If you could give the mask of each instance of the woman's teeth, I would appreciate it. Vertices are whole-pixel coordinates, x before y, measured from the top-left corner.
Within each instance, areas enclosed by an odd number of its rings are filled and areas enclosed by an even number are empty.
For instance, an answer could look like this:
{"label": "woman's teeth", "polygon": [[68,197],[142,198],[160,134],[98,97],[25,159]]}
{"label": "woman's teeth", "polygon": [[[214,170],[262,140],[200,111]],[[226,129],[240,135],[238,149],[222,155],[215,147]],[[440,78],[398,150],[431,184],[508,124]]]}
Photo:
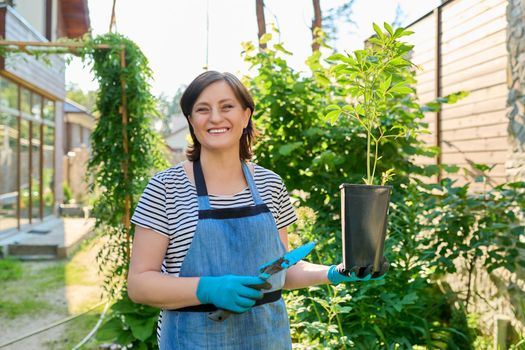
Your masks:
{"label": "woman's teeth", "polygon": [[229,130],[226,128],[222,128],[220,129],[211,129],[207,132],[214,134],[223,133]]}

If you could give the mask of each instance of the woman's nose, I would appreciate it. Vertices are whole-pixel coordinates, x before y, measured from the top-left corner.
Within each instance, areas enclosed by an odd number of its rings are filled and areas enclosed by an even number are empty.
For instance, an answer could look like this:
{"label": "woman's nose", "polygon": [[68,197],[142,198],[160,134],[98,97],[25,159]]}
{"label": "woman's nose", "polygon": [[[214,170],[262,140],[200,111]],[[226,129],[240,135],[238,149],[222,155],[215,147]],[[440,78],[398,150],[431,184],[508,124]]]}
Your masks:
{"label": "woman's nose", "polygon": [[213,121],[218,121],[222,119],[222,116],[220,110],[215,108],[212,108],[211,111],[210,120]]}

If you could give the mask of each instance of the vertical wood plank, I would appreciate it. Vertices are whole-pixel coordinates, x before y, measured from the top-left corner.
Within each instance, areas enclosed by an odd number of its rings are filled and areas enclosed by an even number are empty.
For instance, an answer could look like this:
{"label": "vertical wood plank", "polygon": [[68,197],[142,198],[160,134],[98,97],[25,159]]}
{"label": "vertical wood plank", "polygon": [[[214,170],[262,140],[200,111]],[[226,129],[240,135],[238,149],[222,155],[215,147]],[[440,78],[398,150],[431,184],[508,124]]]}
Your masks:
{"label": "vertical wood plank", "polygon": [[[434,11],[436,31],[435,63],[435,95],[436,99],[442,96],[442,87],[441,80],[442,76],[441,71],[442,71],[441,56],[442,27],[441,22],[441,7],[437,7]],[[441,133],[441,109],[436,113],[435,134],[436,140],[436,144],[439,148],[442,146]],[[436,158],[437,165],[441,165],[442,163],[441,151]],[[442,177],[442,173],[440,169],[438,175],[438,181],[440,181]]]}
{"label": "vertical wood plank", "polygon": [[17,85],[17,107],[18,111],[17,122],[18,135],[17,140],[17,177],[16,181],[17,187],[17,206],[16,210],[17,216],[17,229],[20,230],[21,200],[21,141],[21,118],[22,120],[21,111],[21,90],[20,85]]}

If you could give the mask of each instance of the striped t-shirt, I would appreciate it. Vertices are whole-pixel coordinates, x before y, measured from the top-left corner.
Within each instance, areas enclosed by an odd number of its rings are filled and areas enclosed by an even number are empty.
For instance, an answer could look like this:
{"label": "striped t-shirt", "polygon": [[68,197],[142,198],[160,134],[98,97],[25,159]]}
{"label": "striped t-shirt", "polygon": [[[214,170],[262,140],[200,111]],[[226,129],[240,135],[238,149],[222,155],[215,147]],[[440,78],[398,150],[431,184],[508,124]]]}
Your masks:
{"label": "striped t-shirt", "polygon": [[[178,276],[180,268],[192,241],[195,232],[198,219],[198,209],[197,194],[195,185],[189,181],[182,162],[153,176],[144,191],[134,212],[131,222],[140,226],[151,229],[169,238],[169,244],[161,268],[162,273]],[[284,228],[296,221],[296,215],[285,186],[282,180],[276,173],[255,164],[253,177],[261,198],[270,210],[275,220],[278,229]],[[212,208],[221,208],[245,206],[254,204],[250,190],[247,188],[232,196],[223,196],[209,195],[210,204]],[[160,337],[162,325],[162,312],[157,323],[157,338],[160,344]]]}
{"label": "striped t-shirt", "polygon": [[[177,276],[193,238],[198,220],[198,206],[196,188],[190,181],[181,162],[176,165],[153,176],[144,191],[134,212],[131,222],[140,226],[151,229],[169,238],[169,245],[161,268],[161,272]],[[280,176],[269,170],[254,164],[254,181],[261,197],[272,213],[278,229],[286,227],[296,220],[296,215],[285,186]],[[233,196],[220,196],[209,194],[211,208],[222,208],[255,205],[248,187]]]}

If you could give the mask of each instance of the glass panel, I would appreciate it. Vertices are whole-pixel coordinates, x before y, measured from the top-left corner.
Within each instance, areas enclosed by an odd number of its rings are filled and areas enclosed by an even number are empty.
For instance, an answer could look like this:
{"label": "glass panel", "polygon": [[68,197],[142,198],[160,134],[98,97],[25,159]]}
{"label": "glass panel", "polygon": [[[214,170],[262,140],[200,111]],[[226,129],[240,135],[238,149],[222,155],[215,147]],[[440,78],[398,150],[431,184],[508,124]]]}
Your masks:
{"label": "glass panel", "polygon": [[88,128],[83,128],[83,141],[84,145],[88,148],[90,148],[90,129]]}
{"label": "glass panel", "polygon": [[53,122],[55,121],[54,110],[54,102],[46,99],[45,99],[44,98],[43,119]]}
{"label": "glass panel", "polygon": [[15,228],[17,227],[17,215],[16,211],[18,194],[17,189],[17,140],[18,136],[17,117],[15,116],[0,112],[0,231]]}
{"label": "glass panel", "polygon": [[0,106],[7,107],[13,109],[18,109],[17,99],[18,95],[18,89],[17,85],[13,82],[6,79],[0,76]]}
{"label": "glass panel", "polygon": [[71,139],[70,142],[70,151],[74,150],[74,148],[80,147],[81,143],[80,136],[81,138],[81,126],[77,124],[71,123],[69,123]]}
{"label": "glass panel", "polygon": [[21,108],[22,112],[29,114],[31,113],[31,92],[23,88],[20,88],[21,94]]}
{"label": "glass panel", "polygon": [[32,96],[31,114],[36,118],[39,119],[43,118],[42,117],[42,97],[39,95],[33,93]]}
{"label": "glass panel", "polygon": [[40,141],[41,125],[33,121],[32,126],[32,149],[31,156],[32,160],[31,179],[32,203],[32,217],[33,221],[40,219],[40,153]]}
{"label": "glass panel", "polygon": [[29,147],[30,149],[29,126],[30,122],[24,119],[21,119],[20,136],[20,197],[20,224],[22,225],[28,223],[29,217]]}
{"label": "glass panel", "polygon": [[54,182],[54,133],[55,129],[49,126],[44,125],[44,146],[43,169],[43,189],[44,211],[44,216],[50,215],[53,211],[54,201],[54,188],[53,190]]}

